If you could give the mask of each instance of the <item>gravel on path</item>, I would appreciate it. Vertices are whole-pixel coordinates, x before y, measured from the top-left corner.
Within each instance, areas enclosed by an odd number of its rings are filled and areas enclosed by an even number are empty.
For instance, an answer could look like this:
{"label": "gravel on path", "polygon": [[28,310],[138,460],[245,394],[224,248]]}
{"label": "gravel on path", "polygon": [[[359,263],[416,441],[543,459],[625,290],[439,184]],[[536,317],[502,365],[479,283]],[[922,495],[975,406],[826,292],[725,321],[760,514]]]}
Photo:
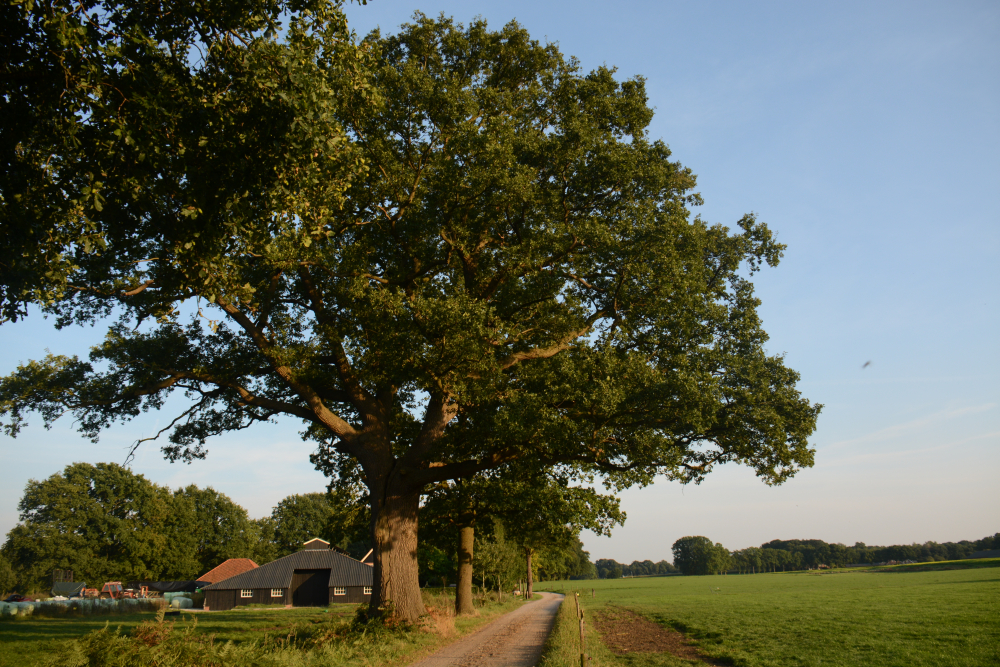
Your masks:
{"label": "gravel on path", "polygon": [[551,593],[541,593],[542,599],[527,603],[516,610],[498,618],[469,636],[460,640],[413,664],[409,667],[534,667],[539,661],[544,644],[553,626],[563,595]]}

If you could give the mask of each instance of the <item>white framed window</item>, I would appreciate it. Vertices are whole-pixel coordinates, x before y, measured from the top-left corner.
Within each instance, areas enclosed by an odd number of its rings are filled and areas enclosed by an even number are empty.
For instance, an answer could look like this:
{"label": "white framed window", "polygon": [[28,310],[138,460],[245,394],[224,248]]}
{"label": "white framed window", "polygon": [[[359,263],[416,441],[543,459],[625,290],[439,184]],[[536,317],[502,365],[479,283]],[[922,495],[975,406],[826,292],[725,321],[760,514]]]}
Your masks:
{"label": "white framed window", "polygon": [[251,589],[242,589],[240,592],[240,597],[244,599],[251,598],[252,598],[253,592]]}
{"label": "white framed window", "polygon": [[272,598],[278,598],[283,597],[283,589],[271,589],[271,593],[270,594]]}
{"label": "white framed window", "polygon": [[365,595],[371,595],[372,593],[372,587],[370,586],[365,586],[363,590]]}
{"label": "white framed window", "polygon": [[342,587],[335,587],[334,590],[334,595],[346,595],[346,588]]}

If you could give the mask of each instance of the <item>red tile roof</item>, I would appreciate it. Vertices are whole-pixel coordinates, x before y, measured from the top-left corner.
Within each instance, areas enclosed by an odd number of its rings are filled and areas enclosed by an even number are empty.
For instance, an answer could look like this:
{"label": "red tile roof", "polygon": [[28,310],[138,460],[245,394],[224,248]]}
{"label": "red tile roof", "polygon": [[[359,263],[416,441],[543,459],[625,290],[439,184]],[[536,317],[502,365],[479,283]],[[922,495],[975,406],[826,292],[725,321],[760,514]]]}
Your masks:
{"label": "red tile roof", "polygon": [[225,561],[207,573],[197,579],[200,581],[217,583],[250,570],[257,568],[258,566],[253,560],[244,558],[234,558]]}

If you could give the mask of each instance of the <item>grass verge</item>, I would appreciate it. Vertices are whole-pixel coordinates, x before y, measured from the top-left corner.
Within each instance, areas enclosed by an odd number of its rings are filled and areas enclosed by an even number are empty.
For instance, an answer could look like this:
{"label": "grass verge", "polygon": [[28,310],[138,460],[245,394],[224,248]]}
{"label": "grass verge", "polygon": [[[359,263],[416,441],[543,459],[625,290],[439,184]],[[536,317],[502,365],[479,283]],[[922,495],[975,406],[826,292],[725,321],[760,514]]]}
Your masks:
{"label": "grass verge", "polygon": [[[581,596],[590,595],[590,589],[582,590],[561,590],[565,597],[561,605],[552,631],[546,643],[538,667],[581,667],[581,647],[579,627],[574,596],[578,591]],[[584,630],[586,646],[586,653],[589,659],[587,667],[603,667],[620,664],[615,656],[602,642],[594,625],[593,614],[587,612],[586,606],[582,605],[584,609]]]}

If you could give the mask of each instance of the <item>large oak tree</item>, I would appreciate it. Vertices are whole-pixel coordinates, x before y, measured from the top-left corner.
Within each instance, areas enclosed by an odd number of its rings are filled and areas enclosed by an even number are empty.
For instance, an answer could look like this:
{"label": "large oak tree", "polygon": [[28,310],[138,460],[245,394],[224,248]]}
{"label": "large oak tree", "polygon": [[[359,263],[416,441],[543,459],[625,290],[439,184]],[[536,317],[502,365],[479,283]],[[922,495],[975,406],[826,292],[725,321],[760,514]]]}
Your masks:
{"label": "large oak tree", "polygon": [[[117,317],[89,361],[55,355],[23,365],[0,383],[0,411],[14,436],[32,409],[49,422],[69,410],[88,437],[182,393],[191,401],[169,426],[169,459],[204,457],[206,438],[280,416],[303,420],[307,435],[361,470],[368,493],[376,555],[372,610],[411,620],[422,613],[416,563],[418,498],[429,485],[510,464],[567,465],[619,487],[665,477],[697,482],[718,463],[742,461],[769,483],[779,483],[813,461],[807,441],[820,408],[799,396],[796,373],[768,353],[749,276],[763,264],[776,265],[784,249],[752,215],[731,229],[693,217],[695,179],[646,128],[652,116],[640,77],[622,81],[610,68],[581,73],[578,64],[511,24],[497,31],[418,16],[397,35],[352,42],[337,6],[321,2],[248,4],[239,9],[109,2],[100,5],[47,2],[17,15],[21,34],[5,80],[3,159],[17,167],[0,184],[6,224],[21,230],[2,270],[6,316],[20,316],[26,303],[39,303],[63,324]],[[282,10],[293,18],[283,38],[273,28]]]}

